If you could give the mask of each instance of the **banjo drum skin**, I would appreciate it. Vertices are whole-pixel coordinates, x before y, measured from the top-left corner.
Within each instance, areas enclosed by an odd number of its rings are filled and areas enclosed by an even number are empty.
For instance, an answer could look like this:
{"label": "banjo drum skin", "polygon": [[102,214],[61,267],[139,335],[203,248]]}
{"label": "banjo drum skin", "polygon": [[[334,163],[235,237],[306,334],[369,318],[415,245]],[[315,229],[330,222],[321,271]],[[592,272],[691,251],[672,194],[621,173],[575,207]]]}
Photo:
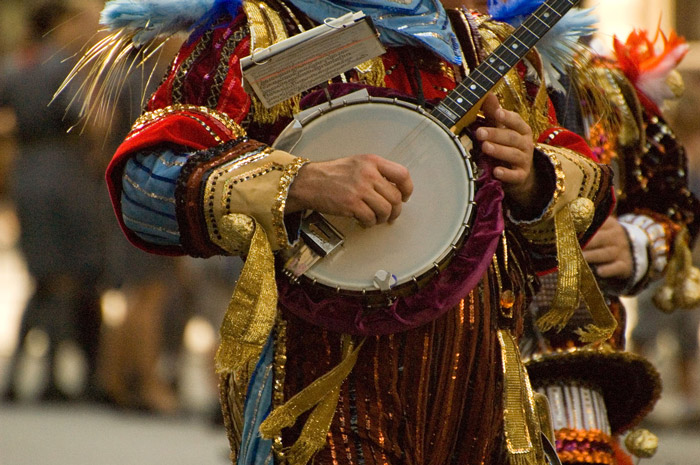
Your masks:
{"label": "banjo drum skin", "polygon": [[[371,153],[401,164],[408,168],[414,183],[414,192],[395,222],[364,229],[352,219],[329,216],[325,219],[344,236],[345,243],[304,271],[302,277],[318,287],[330,289],[342,294],[386,297],[384,303],[395,297],[409,294],[426,282],[447,264],[466,236],[474,210],[475,184],[471,159],[455,134],[476,114],[484,97],[562,17],[575,4],[577,0],[546,0],[500,45],[474,69],[429,113],[421,107],[395,99],[365,97],[352,99],[350,95],[305,112],[282,131],[273,146],[313,161],[326,161],[346,156]],[[389,287],[385,275],[393,278]]]}
{"label": "banjo drum skin", "polygon": [[[321,259],[303,274],[303,278],[316,286],[343,294],[369,296],[376,294],[404,295],[414,291],[447,264],[467,234],[474,209],[475,180],[472,161],[457,136],[425,111],[422,107],[398,100],[365,96],[362,100],[340,99],[320,107],[299,121],[291,123],[279,136],[274,146],[283,145],[280,141],[291,138],[295,140],[293,147],[284,147],[296,156],[308,158],[313,162],[327,161],[357,154],[375,154],[403,165],[408,169],[414,184],[413,194],[403,206],[401,214],[393,223],[364,228],[353,218],[325,215],[326,220],[344,236],[344,242],[338,249]],[[378,273],[393,276],[391,291],[381,291],[374,278]]]}

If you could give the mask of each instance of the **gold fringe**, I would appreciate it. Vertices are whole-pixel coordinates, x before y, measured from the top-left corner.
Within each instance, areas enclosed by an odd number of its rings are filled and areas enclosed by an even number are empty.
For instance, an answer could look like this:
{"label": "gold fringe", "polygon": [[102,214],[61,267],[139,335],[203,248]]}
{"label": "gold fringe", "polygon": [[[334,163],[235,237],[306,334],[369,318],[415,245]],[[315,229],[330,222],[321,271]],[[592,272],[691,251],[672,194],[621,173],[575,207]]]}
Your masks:
{"label": "gold fringe", "polygon": [[358,65],[354,68],[357,69],[359,80],[368,85],[376,87],[385,87],[386,85],[384,80],[386,73],[385,67],[381,55]]}
{"label": "gold fringe", "polygon": [[[277,313],[277,292],[274,267],[274,259],[270,244],[263,228],[256,223],[246,262],[242,270],[220,329],[221,341],[215,360],[217,373],[235,373],[257,362],[263,347],[274,325]],[[229,219],[225,216],[221,220],[222,225],[221,232],[225,244],[226,238],[226,224]]]}
{"label": "gold fringe", "polygon": [[[537,320],[537,324],[542,331],[547,331],[553,328],[560,332],[573,315],[579,304],[581,295],[590,312],[594,323],[576,331],[582,341],[588,343],[598,342],[608,339],[614,332],[617,322],[610,311],[600,290],[594,275],[584,258],[577,239],[577,230],[572,213],[572,208],[580,215],[582,211],[589,211],[589,221],[594,211],[589,208],[581,208],[581,203],[590,203],[590,199],[578,198],[568,204],[555,214],[555,230],[559,268],[556,293],[549,310]],[[578,220],[579,229],[585,230],[590,222]]]}
{"label": "gold fringe", "polygon": [[[243,7],[249,22],[251,34],[251,53],[258,49],[262,49],[288,38],[286,28],[280,14],[264,2],[258,1],[243,1]],[[282,117],[290,117],[299,112],[300,97],[296,96],[267,109],[258,98],[252,95],[253,113],[253,121],[262,124],[272,124]]]}
{"label": "gold fringe", "polygon": [[290,118],[300,111],[300,96],[296,96],[275,105],[269,108],[265,107],[259,99],[253,95],[251,98],[253,106],[253,120],[258,123],[263,124],[271,124],[276,122],[279,118],[284,117]]}
{"label": "gold fringe", "polygon": [[341,385],[352,370],[357,360],[358,355],[365,341],[362,341],[355,349],[351,335],[343,334],[342,339],[343,359],[337,366],[316,380],[285,403],[273,410],[260,426],[259,430],[262,438],[272,438],[280,434],[283,428],[292,426],[300,415],[313,408],[307,420],[297,441],[285,452],[285,456],[290,465],[305,465],[326,443],[326,438],[337,406]]}
{"label": "gold fringe", "polygon": [[338,402],[341,388],[337,386],[330,391],[317,405],[310,414],[298,439],[285,453],[286,460],[289,465],[303,465],[309,462],[314,455],[326,445],[326,439]]}
{"label": "gold fringe", "polygon": [[549,117],[549,97],[546,84],[544,77],[544,66],[540,56],[535,48],[528,53],[527,58],[530,63],[534,66],[537,71],[540,81],[537,93],[534,100],[530,117],[528,121],[536,138],[540,134],[552,126]]}
{"label": "gold fringe", "polygon": [[[604,59],[594,57],[593,52],[576,56],[575,65],[571,70],[572,85],[583,102],[582,108],[584,115],[590,122],[591,129],[596,129],[588,135],[592,146],[596,147],[601,143],[594,138],[600,133],[611,135],[611,143],[625,147],[632,147],[636,145],[638,150],[642,150],[643,141],[643,127],[642,108],[635,91],[622,72]],[[608,158],[615,155],[613,146],[611,154],[604,154]]]}
{"label": "gold fringe", "polygon": [[500,343],[504,385],[503,401],[504,413],[504,429],[509,465],[540,465],[544,463],[544,452],[540,438],[540,427],[536,411],[534,394],[532,390],[528,376],[520,358],[518,347],[512,334],[507,330],[498,330],[498,338]]}
{"label": "gold fringe", "polygon": [[544,332],[555,328],[558,332],[564,327],[579,306],[580,296],[580,283],[581,277],[580,272],[581,264],[578,258],[578,242],[573,220],[569,208],[565,206],[555,214],[555,228],[558,268],[557,284],[555,296],[552,302],[550,309],[537,320],[538,327]]}

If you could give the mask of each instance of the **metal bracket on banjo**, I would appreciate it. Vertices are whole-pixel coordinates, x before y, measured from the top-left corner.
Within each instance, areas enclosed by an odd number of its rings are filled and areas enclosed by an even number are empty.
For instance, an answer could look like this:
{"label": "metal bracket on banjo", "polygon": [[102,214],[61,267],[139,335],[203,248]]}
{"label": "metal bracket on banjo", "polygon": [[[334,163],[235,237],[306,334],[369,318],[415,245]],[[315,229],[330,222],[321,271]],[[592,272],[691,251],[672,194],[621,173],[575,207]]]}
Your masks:
{"label": "metal bracket on banjo", "polygon": [[300,243],[287,260],[284,267],[284,273],[291,279],[295,281],[320,259],[330,254],[343,244],[344,238],[342,234],[332,225],[326,219],[323,215],[317,212],[312,212],[303,219],[300,230],[301,239]]}

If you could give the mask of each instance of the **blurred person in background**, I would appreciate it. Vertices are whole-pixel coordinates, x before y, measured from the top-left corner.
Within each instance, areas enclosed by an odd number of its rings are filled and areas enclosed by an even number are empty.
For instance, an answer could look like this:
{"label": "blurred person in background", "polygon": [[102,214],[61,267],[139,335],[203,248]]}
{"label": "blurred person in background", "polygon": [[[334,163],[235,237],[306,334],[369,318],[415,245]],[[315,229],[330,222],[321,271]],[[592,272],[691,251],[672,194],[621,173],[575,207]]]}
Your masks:
{"label": "blurred person in background", "polygon": [[[181,351],[182,334],[188,318],[192,316],[190,302],[195,298],[191,294],[197,286],[185,284],[191,277],[186,265],[180,259],[145,254],[130,245],[113,219],[113,213],[106,190],[101,185],[100,200],[100,211],[107,237],[104,284],[107,291],[104,296],[118,297],[103,299],[103,312],[105,316],[100,335],[100,348],[98,360],[98,374],[100,390],[106,401],[120,408],[167,414],[175,413],[180,407],[177,390],[176,363]],[[130,129],[131,123],[141,112],[144,96],[151,93],[167,69],[168,59],[157,59],[161,54],[169,58],[180,46],[176,39],[167,42],[161,52],[142,65],[147,73],[133,72],[123,80],[119,97],[105,113],[109,118],[104,123],[104,143],[100,149],[100,172],[104,172],[111,155]]]}
{"label": "blurred person in background", "polygon": [[[68,104],[75,94],[70,90],[59,94],[57,101],[51,101],[72,66],[72,57],[88,42],[95,41],[95,26],[101,2],[51,0],[32,7],[26,16],[30,35],[25,46],[11,56],[0,77],[0,107],[13,117],[18,152],[8,177],[9,191],[21,228],[19,247],[34,281],[35,290],[22,316],[16,349],[8,366],[5,399],[13,400],[24,395],[18,391],[22,357],[35,334],[48,342],[46,353],[48,377],[38,396],[40,400],[68,400],[77,397],[110,403],[121,408],[171,413],[177,409],[177,398],[173,387],[174,371],[161,370],[167,352],[177,354],[185,317],[178,302],[181,296],[175,290],[179,278],[170,271],[171,259],[141,254],[130,246],[114,223],[110,202],[103,183],[103,174],[114,148],[129,130],[129,124],[140,112],[147,79],[135,73],[123,85],[119,100],[111,102],[101,117],[82,124],[79,113],[80,103]],[[84,354],[87,371],[85,383],[77,390],[63,388],[57,355],[67,343],[74,343]],[[114,296],[116,292],[126,306],[115,320],[112,299],[101,299],[113,309],[100,309],[100,295]]]}
{"label": "blurred person in background", "polygon": [[0,107],[14,114],[18,152],[8,179],[10,196],[15,206],[21,229],[19,245],[34,281],[34,292],[23,314],[16,349],[9,366],[7,399],[15,399],[18,363],[32,328],[46,335],[49,376],[40,399],[64,399],[69,397],[57,383],[56,354],[65,343],[74,342],[83,352],[87,362],[87,378],[88,392],[95,384],[98,339],[100,319],[97,284],[101,275],[104,241],[95,199],[100,195],[100,176],[91,161],[91,152],[76,134],[68,134],[69,124],[65,114],[65,101],[49,106],[53,94],[70,68],[65,59],[75,52],[76,38],[85,36],[85,25],[80,21],[67,21],[79,14],[78,10],[62,2],[52,1],[36,5],[28,15],[28,37],[25,45],[7,59],[0,75]]}

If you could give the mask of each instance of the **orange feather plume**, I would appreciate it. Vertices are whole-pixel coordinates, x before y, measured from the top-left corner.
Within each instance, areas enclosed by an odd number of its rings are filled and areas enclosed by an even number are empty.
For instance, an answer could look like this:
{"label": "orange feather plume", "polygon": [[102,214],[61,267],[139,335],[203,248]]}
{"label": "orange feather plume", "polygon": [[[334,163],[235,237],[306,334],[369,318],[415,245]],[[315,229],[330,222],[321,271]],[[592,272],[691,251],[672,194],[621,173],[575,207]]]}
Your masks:
{"label": "orange feather plume", "polygon": [[629,34],[624,43],[614,36],[613,41],[614,50],[618,65],[625,75],[635,86],[644,105],[653,107],[647,108],[657,114],[664,101],[678,96],[674,88],[669,81],[672,73],[688,52],[689,47],[684,38],[679,36],[672,30],[668,37],[658,28],[653,40],[648,37],[647,31],[638,29]]}

